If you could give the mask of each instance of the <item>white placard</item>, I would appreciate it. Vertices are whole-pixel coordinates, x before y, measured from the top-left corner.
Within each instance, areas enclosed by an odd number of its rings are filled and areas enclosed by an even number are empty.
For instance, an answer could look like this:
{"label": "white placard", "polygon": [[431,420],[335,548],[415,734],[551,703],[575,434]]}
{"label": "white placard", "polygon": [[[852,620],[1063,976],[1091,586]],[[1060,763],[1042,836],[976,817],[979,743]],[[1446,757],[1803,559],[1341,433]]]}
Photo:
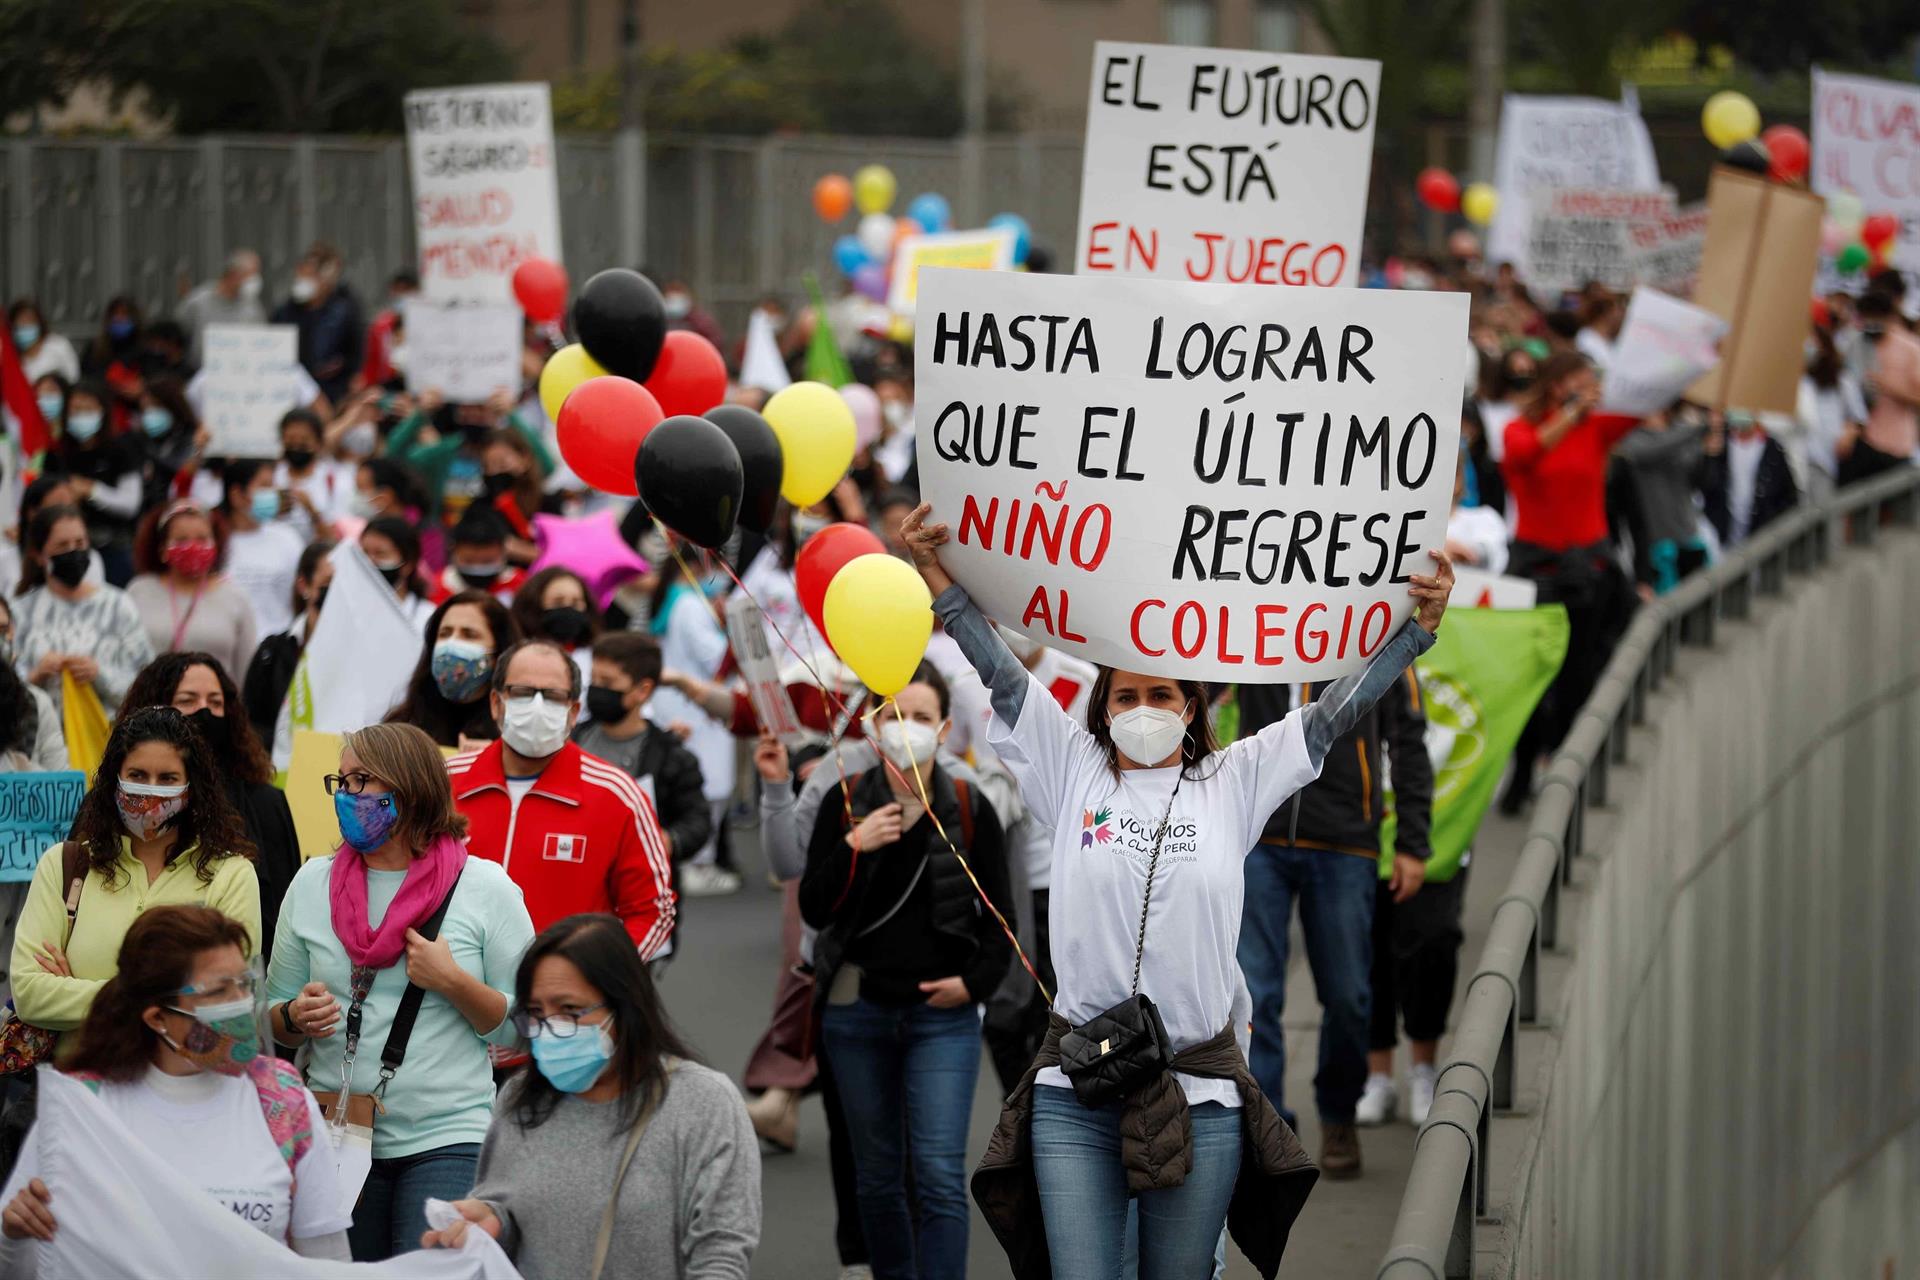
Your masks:
{"label": "white placard", "polygon": [[1075,274],[1140,275],[1191,281],[1331,286],[1352,285],[1358,278],[1381,65],[1371,60],[1102,41],[1095,46],[1084,157]]}
{"label": "white placard", "polygon": [[1690,294],[1704,253],[1709,206],[1703,201],[1660,216],[1635,221],[1628,228],[1628,272],[1636,284],[1656,288],[1671,294]]}
{"label": "white placard", "polygon": [[947,267],[961,269],[1007,270],[1012,268],[1017,239],[1015,232],[1005,229],[985,228],[981,229],[909,236],[896,246],[891,266],[888,308],[897,314],[911,316],[916,310],[918,273],[921,267]]}
{"label": "white placard", "polygon": [[1810,189],[1823,196],[1849,190],[1858,196],[1866,213],[1893,213],[1901,222],[1890,259],[1909,279],[1909,306],[1920,283],[1920,86],[1856,76],[1830,74],[1813,69]]}
{"label": "white placard", "polygon": [[292,325],[213,325],[203,331],[203,367],[196,379],[202,423],[212,437],[206,451],[210,455],[244,458],[274,458],[280,454],[279,424],[285,412],[303,403],[301,392],[305,384],[298,363],[298,330]]}
{"label": "white placard", "polygon": [[734,656],[746,682],[759,724],[774,733],[791,750],[805,744],[808,735],[799,720],[767,638],[767,629],[760,606],[743,592],[729,596],[725,607],[726,625]]}
{"label": "white placard", "polygon": [[1700,307],[1645,287],[1634,290],[1603,381],[1601,408],[1606,412],[1643,417],[1667,408],[1701,376],[1719,363],[1718,345],[1729,327],[1721,317]]}
{"label": "white placard", "polygon": [[523,349],[523,318],[516,306],[442,305],[418,298],[409,300],[404,309],[407,357],[406,376],[408,388],[416,393],[433,387],[452,403],[482,403],[499,390],[517,399],[521,390],[521,364]]}
{"label": "white placard", "polygon": [[1532,222],[1521,272],[1523,280],[1540,295],[1577,289],[1594,280],[1622,293],[1634,285],[1634,230],[1672,216],[1675,208],[1671,193],[1575,188],[1536,191],[1530,203]]}
{"label": "white placard", "polygon": [[1511,262],[1524,268],[1527,237],[1532,224],[1531,197],[1535,191],[1572,187],[1649,191],[1659,189],[1659,171],[1648,131],[1639,114],[1637,98],[1629,85],[1618,103],[1593,98],[1514,95],[1504,97],[1498,136],[1494,181],[1501,200],[1488,236],[1487,255],[1489,262]]}
{"label": "white placard", "polygon": [[921,491],[952,534],[942,561],[988,615],[1032,638],[1087,660],[1133,671],[1247,682],[1319,680],[1358,670],[1412,612],[1405,578],[1432,568],[1426,550],[1443,545],[1455,473],[1468,301],[1463,293],[1308,289],[1281,292],[1122,278],[930,270],[923,273],[916,342],[916,422]]}
{"label": "white placard", "polygon": [[1498,574],[1456,565],[1454,586],[1449,603],[1450,608],[1486,608],[1506,610],[1521,610],[1534,608],[1537,602],[1538,586],[1533,580]]}
{"label": "white placard", "polygon": [[404,100],[422,291],[427,298],[443,302],[512,304],[511,273],[520,260],[533,255],[561,261],[560,224],[549,86],[542,82],[414,90]]}

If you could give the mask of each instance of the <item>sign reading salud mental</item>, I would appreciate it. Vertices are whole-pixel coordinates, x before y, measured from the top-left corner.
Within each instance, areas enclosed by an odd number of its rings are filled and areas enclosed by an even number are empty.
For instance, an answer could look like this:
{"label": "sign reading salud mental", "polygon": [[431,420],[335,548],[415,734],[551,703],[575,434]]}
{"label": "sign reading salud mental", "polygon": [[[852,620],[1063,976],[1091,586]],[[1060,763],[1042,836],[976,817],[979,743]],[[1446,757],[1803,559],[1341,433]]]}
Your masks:
{"label": "sign reading salud mental", "polygon": [[408,92],[404,105],[422,289],[427,298],[440,302],[512,303],[511,274],[521,260],[534,255],[561,261],[560,220],[549,86],[545,82],[436,88]]}
{"label": "sign reading salud mental", "polygon": [[922,492],[951,534],[941,559],[985,613],[1029,637],[1088,660],[1130,670],[1208,680],[1251,682],[1317,681],[1359,670],[1412,612],[1408,576],[1433,570],[1427,551],[1442,545],[1455,476],[1468,302],[1466,294],[1315,289],[1278,292],[1159,281],[931,270],[922,272],[916,341],[917,443]]}
{"label": "sign reading salud mental", "polygon": [[1095,48],[1084,158],[1075,274],[1141,275],[1188,281],[1328,286],[1351,285],[1357,281],[1378,98],[1380,63],[1368,60],[1102,41]]}

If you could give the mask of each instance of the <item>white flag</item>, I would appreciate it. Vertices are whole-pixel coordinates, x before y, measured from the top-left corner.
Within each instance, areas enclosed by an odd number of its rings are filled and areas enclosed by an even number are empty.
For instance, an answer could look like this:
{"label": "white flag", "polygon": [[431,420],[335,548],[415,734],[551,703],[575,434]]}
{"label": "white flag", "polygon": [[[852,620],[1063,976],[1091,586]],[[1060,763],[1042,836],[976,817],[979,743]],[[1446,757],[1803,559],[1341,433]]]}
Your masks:
{"label": "white flag", "polygon": [[738,384],[744,387],[755,387],[772,394],[784,389],[792,382],[781,353],[770,317],[764,312],[756,309],[750,316]]}

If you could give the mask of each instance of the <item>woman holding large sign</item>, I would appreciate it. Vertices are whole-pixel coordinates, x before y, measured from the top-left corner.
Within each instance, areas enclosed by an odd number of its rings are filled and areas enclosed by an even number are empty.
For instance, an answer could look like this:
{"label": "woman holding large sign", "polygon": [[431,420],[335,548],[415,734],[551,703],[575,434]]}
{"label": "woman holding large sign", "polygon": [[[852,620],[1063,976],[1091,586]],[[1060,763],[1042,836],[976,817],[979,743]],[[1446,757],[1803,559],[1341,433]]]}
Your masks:
{"label": "woman holding large sign", "polygon": [[1037,684],[939,562],[948,526],[924,523],[932,508],[924,504],[904,521],[901,532],[936,599],[936,611],[990,690],[996,720],[988,739],[1015,774],[1026,802],[1054,831],[1050,924],[1059,987],[1042,1052],[1009,1100],[972,1189],[1018,1276],[1109,1277],[1118,1273],[1130,1194],[1139,1197],[1141,1280],[1184,1280],[1208,1273],[1230,1201],[1242,1207],[1229,1224],[1238,1245],[1264,1274],[1272,1273],[1317,1171],[1249,1074],[1229,1024],[1244,887],[1242,861],[1270,815],[1316,775],[1327,750],[1433,641],[1452,585],[1452,564],[1435,550],[1436,574],[1410,577],[1418,611],[1365,668],[1263,732],[1223,749],[1214,742],[1199,682],[1101,667],[1083,727]]}

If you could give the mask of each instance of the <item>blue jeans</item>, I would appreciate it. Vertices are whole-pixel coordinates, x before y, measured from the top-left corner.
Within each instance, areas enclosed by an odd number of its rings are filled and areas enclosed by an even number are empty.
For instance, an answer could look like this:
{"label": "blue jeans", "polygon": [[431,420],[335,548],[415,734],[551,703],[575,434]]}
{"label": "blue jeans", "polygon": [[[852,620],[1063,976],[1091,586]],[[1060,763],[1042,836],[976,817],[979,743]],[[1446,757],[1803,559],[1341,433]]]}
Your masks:
{"label": "blue jeans", "polygon": [[1138,1280],[1195,1280],[1212,1274],[1214,1258],[1238,1174],[1242,1145],[1240,1111],[1212,1102],[1191,1107],[1194,1163],[1182,1186],[1130,1196],[1121,1155],[1119,1103],[1096,1109],[1083,1106],[1069,1088],[1034,1087],[1030,1142],[1054,1280],[1119,1280],[1128,1254],[1129,1205],[1138,1204]]}
{"label": "blue jeans", "polygon": [[351,1255],[356,1262],[376,1262],[420,1248],[421,1236],[429,1229],[424,1209],[427,1198],[454,1201],[468,1196],[475,1184],[480,1144],[462,1142],[402,1157],[374,1159],[348,1232]]}
{"label": "blue jeans", "polygon": [[1291,911],[1298,899],[1308,962],[1323,1011],[1315,1089],[1315,1102],[1323,1122],[1352,1123],[1365,1080],[1371,1004],[1372,929],[1378,872],[1375,860],[1346,853],[1262,844],[1256,846],[1245,861],[1245,903],[1237,956],[1253,1001],[1250,1071],[1291,1128],[1296,1118],[1283,1104],[1285,1070],[1284,1009]]}
{"label": "blue jeans", "polygon": [[[923,1004],[896,1008],[859,999],[850,1004],[825,1006],[821,1029],[852,1145],[861,1222],[875,1280],[946,1280],[965,1276],[969,1222],[965,1161],[971,1106],[979,1072],[981,1023],[977,1005],[942,1010]],[[906,1165],[909,1151],[919,1215],[917,1228],[908,1205]]]}

